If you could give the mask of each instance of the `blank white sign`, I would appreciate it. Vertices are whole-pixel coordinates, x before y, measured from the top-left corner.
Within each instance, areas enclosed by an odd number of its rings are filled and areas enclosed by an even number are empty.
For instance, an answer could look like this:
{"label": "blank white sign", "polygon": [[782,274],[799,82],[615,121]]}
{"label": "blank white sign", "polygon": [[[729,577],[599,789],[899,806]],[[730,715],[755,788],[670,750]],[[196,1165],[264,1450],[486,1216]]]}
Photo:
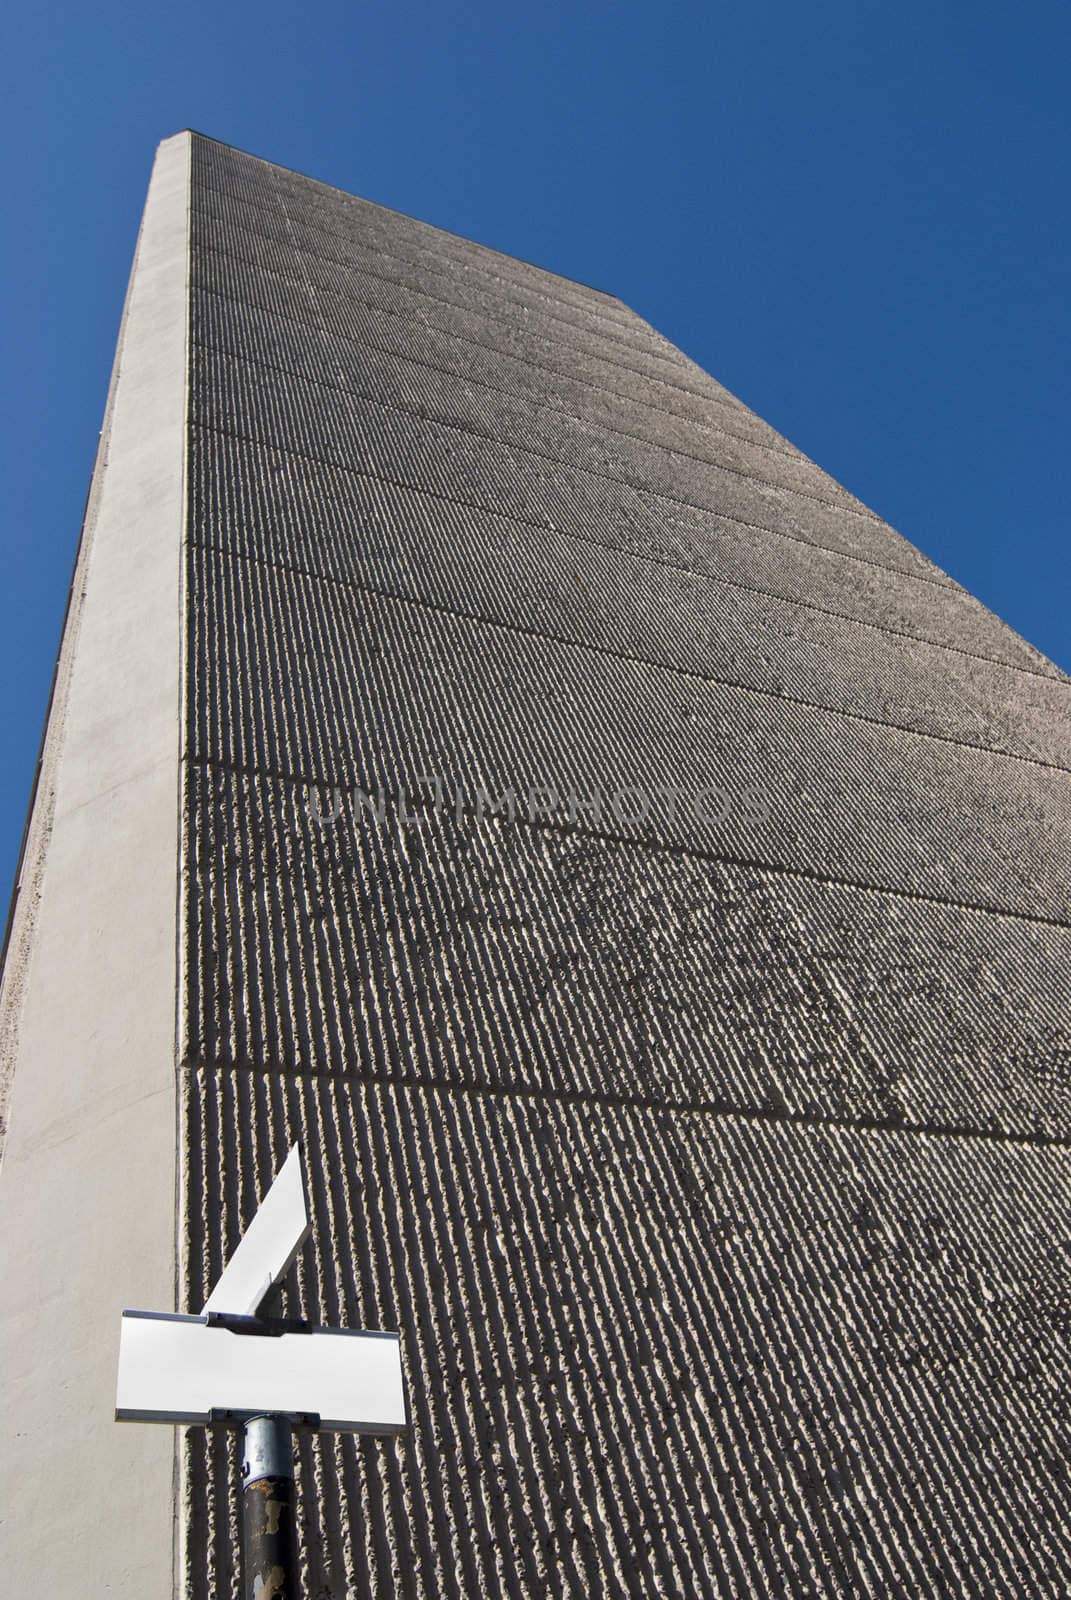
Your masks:
{"label": "blank white sign", "polygon": [[294,1146],[259,1206],[224,1269],[204,1308],[208,1311],[256,1315],[269,1292],[280,1282],[293,1263],[311,1228],[304,1175],[301,1144]]}
{"label": "blank white sign", "polygon": [[372,1434],[397,1434],[406,1428],[399,1337],[392,1333],[317,1329],[312,1332],[257,1336],[208,1325],[205,1318],[125,1310],[122,1317],[116,1412],[117,1420],[186,1424],[207,1423],[213,1410],[248,1415],[264,1412],[288,1415],[319,1414],[322,1429]]}

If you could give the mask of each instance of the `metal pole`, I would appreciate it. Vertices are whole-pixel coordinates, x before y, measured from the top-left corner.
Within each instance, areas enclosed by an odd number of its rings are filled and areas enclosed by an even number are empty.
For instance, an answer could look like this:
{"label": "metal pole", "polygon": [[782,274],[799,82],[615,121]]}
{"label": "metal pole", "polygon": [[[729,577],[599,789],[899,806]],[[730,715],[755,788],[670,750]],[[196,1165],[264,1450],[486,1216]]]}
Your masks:
{"label": "metal pole", "polygon": [[242,1538],[244,1600],[298,1600],[293,1511],[294,1497],[294,1477],[291,1426],[286,1418],[274,1415],[257,1415],[244,1424]]}

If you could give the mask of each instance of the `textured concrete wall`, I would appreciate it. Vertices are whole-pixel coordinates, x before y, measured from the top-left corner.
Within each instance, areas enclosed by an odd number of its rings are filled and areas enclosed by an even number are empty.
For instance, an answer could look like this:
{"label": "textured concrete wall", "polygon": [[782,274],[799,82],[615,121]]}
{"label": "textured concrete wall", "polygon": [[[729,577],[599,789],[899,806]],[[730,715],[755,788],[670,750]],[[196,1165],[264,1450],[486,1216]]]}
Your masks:
{"label": "textured concrete wall", "polygon": [[157,155],[132,274],[72,592],[0,994],[1,1066],[13,1079],[9,1133],[0,1186],[0,1572],[11,1595],[140,1597],[171,1592],[174,1566],[176,1449],[168,1429],[118,1429],[113,1421],[119,1312],[127,1304],[171,1308],[175,1298],[176,1078],[176,915],[179,855],[179,728],[190,139],[183,134],[163,144]]}
{"label": "textured concrete wall", "polygon": [[[611,298],[211,143],[194,141],[186,818],[185,1169],[189,1304],[197,1305],[291,1138],[307,1141],[318,1234],[301,1267],[301,1306],[315,1317],[402,1330],[414,1424],[408,1443],[305,1443],[300,1461],[306,1592],[341,1596],[1064,1595],[1071,1580],[1066,1481],[1071,1095],[1071,681],[626,308]],[[188,1585],[197,1598],[234,1593],[235,1475],[226,1448],[192,1439],[187,1465]],[[480,790],[516,793],[516,816],[489,814]],[[727,803],[697,812],[693,797],[717,786]]]}
{"label": "textured concrete wall", "polygon": [[[1067,1405],[1071,682],[650,328],[615,300],[200,139],[194,144],[187,720],[184,1120],[188,1303],[197,1305],[291,1137],[307,1141],[319,1230],[301,1268],[301,1304],[316,1317],[402,1329],[414,1420],[412,1440],[302,1446],[306,1590],[320,1596],[1065,1594]],[[233,1593],[234,1461],[192,1437],[187,1464],[187,1582],[196,1597]],[[479,789],[516,792],[516,816],[487,814]],[[717,785],[727,803],[697,813],[694,796]]]}
{"label": "textured concrete wall", "polygon": [[[54,1497],[18,1514],[18,1592],[164,1594],[171,1584],[171,1435],[109,1424],[117,1307],[170,1303],[176,1108],[179,1304],[197,1310],[292,1140],[306,1141],[317,1226],[290,1293],[304,1314],[345,1325],[401,1329],[414,1429],[406,1441],[301,1441],[302,1587],[311,1600],[755,1596],[1065,1596],[1071,1568],[1067,1507],[1071,1086],[1071,681],[617,300],[202,139],[163,145],[144,225],[80,575],[4,991],[5,1059],[19,1061],[0,1213],[8,1429],[48,1422],[10,1458],[21,1484],[46,1482],[62,1437],[71,1492],[103,1437],[119,1506],[84,1572],[55,1536]],[[177,1591],[186,1600],[238,1600],[235,1443],[190,1430],[181,1464]],[[174,1101],[175,851],[179,848],[178,1105]]]}

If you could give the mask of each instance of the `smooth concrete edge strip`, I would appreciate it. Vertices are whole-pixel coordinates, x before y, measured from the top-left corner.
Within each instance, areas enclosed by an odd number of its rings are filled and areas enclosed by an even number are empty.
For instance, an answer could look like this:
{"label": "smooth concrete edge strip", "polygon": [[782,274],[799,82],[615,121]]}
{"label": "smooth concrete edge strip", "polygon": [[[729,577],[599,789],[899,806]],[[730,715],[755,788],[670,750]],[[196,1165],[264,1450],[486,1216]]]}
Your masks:
{"label": "smooth concrete edge strip", "polygon": [[[169,1309],[175,1295],[176,1013],[175,907],[178,875],[180,589],[184,494],[190,136],[166,139],[157,153],[130,284],[58,669],[5,976],[4,1025],[14,1071],[6,1159],[0,1178],[0,1362],[7,1437],[20,1437],[5,1474],[4,1495],[20,1505],[19,1536],[8,1548],[8,1576],[13,1591],[70,1594],[91,1590],[127,1597],[173,1592],[175,1577],[175,1442],[166,1428],[117,1429],[113,1417],[119,1313],[127,1305]],[[108,1484],[109,1515],[102,1520],[92,1484]],[[55,1537],[56,1495],[66,1505],[64,1538]]]}

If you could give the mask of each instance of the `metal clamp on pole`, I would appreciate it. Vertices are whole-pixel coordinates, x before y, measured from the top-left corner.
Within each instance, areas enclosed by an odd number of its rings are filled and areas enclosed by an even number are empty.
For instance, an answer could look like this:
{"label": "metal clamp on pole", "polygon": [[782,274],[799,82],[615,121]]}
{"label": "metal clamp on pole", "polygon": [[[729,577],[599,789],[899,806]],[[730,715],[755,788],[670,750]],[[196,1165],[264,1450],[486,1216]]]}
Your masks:
{"label": "metal clamp on pole", "polygon": [[291,1425],[287,1418],[276,1415],[258,1415],[247,1420],[244,1426],[242,1475],[243,1593],[245,1600],[298,1600],[294,1520],[294,1476]]}
{"label": "metal clamp on pole", "polygon": [[266,1317],[217,1311],[206,1311],[201,1315],[207,1326],[224,1329],[232,1333],[260,1337],[280,1337],[285,1334],[308,1334],[312,1332],[312,1326],[307,1320]]}

